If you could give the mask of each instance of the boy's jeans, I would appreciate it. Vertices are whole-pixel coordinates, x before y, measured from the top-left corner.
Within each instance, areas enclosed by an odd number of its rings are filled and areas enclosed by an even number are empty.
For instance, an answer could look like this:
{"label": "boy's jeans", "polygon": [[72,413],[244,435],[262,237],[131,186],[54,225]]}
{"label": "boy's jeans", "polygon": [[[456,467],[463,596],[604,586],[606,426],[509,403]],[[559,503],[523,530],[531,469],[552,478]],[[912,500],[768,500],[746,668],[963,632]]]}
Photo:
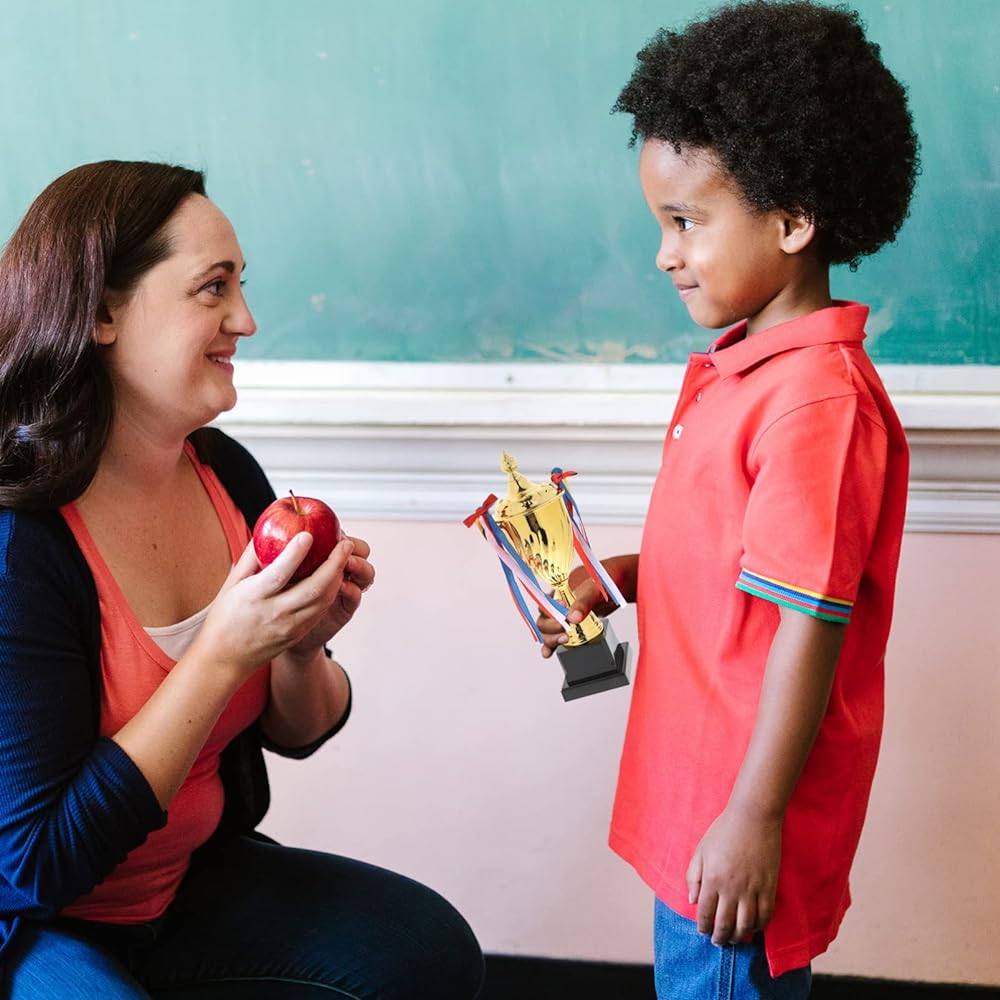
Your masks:
{"label": "boy's jeans", "polygon": [[811,990],[811,969],[807,967],[790,971],[775,979],[770,976],[764,949],[763,934],[758,934],[750,944],[719,946],[712,944],[710,937],[699,933],[695,922],[677,914],[657,899],[654,913],[655,981],[658,1000],[805,1000]]}

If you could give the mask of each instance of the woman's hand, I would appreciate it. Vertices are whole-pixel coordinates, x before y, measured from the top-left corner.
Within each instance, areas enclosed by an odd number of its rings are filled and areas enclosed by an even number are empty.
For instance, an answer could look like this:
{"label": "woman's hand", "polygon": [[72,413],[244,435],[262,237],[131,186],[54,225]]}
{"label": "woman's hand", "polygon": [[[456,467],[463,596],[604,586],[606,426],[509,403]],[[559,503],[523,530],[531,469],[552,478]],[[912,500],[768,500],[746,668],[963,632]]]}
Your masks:
{"label": "woman's hand", "polygon": [[[349,621],[361,600],[361,593],[374,579],[374,571],[367,561],[368,547],[363,541],[346,538],[338,544],[325,562],[310,576],[289,586],[290,578],[308,551],[312,538],[306,533],[297,534],[274,561],[262,569],[250,543],[229,573],[192,647],[203,658],[233,672],[239,683],[251,676],[260,665],[292,647],[302,650],[321,645]],[[359,554],[354,556],[355,544],[359,545]]]}
{"label": "woman's hand", "polygon": [[[308,747],[327,733],[342,719],[350,698],[350,685],[340,665],[326,656],[324,645],[348,623],[359,606],[364,593],[374,581],[375,571],[368,559],[371,550],[364,540],[353,538],[339,544],[325,563],[294,587],[322,586],[321,576],[329,569],[339,583],[332,599],[303,636],[272,660],[270,698],[261,722],[264,732],[274,744],[288,748]],[[344,550],[350,550],[345,562],[342,557]]]}
{"label": "woman's hand", "polygon": [[[370,547],[363,539],[350,537],[345,540],[353,546],[340,574],[340,585],[332,602],[305,636],[287,649],[288,653],[297,658],[308,659],[318,649],[324,646],[349,622],[360,605],[364,594],[375,580],[375,569],[369,561]],[[325,567],[321,566],[311,577],[299,582],[296,586],[307,584]],[[333,550],[327,561],[339,561],[337,550],[343,542]]]}
{"label": "woman's hand", "polygon": [[[266,662],[274,660],[291,647],[329,635],[350,618],[360,598],[360,590],[371,582],[372,572],[363,556],[354,557],[354,540],[345,539],[310,577],[289,586],[291,577],[311,545],[311,537],[303,532],[268,566],[261,568],[250,543],[226,578],[195,640],[145,704],[113,737],[146,777],[162,808],[166,808],[185,778],[209,734],[235,691]],[[285,704],[273,713],[291,720],[283,723],[290,734],[289,745],[297,745],[296,736],[304,730],[303,744],[313,737],[309,733],[320,731],[328,718],[335,717],[346,699],[347,683],[342,671],[331,663],[324,677],[314,666],[289,671],[287,666],[272,672],[270,713],[274,703],[275,674],[280,675],[279,686],[293,688],[291,712]],[[358,574],[358,582],[344,580],[349,565]],[[296,684],[281,685],[294,673]]]}

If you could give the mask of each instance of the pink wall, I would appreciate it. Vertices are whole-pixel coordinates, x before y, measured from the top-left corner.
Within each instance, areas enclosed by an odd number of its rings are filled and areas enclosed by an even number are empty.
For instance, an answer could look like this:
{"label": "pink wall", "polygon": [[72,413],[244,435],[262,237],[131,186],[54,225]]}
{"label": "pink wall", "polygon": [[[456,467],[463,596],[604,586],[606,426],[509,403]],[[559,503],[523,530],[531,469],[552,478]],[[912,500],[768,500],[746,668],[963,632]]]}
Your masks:
{"label": "pink wall", "polygon": [[817,968],[826,971],[922,980],[1000,984],[1000,955],[995,932],[996,899],[1000,888],[1000,726],[996,723],[1000,701],[1000,584],[1000,536],[949,535],[907,535],[897,591],[897,612],[887,660],[887,715],[885,735],[867,824],[854,870],[855,904],[846,919],[840,937]]}
{"label": "pink wall", "polygon": [[[310,761],[270,760],[274,802],[264,829],[286,842],[346,853],[404,871],[439,889],[465,913],[488,952],[618,961],[650,961],[651,897],[634,873],[606,847],[606,834],[629,688],[564,705],[557,665],[539,659],[510,601],[498,566],[477,533],[456,524],[373,522],[349,527],[371,541],[379,578],[358,618],[334,649],[353,677],[356,705],[352,721],[338,738]],[[994,717],[1000,701],[1000,610],[997,606],[1000,536],[911,534],[904,544],[895,629],[889,649],[887,734],[854,877],[854,903],[835,946],[816,963],[817,971],[905,979],[1000,984],[1000,949],[995,948],[995,897],[1000,888],[1000,783],[997,779],[1000,739]],[[591,539],[600,554],[634,550],[640,534],[636,527],[591,526]],[[618,613],[617,633],[634,638],[634,613]]]}

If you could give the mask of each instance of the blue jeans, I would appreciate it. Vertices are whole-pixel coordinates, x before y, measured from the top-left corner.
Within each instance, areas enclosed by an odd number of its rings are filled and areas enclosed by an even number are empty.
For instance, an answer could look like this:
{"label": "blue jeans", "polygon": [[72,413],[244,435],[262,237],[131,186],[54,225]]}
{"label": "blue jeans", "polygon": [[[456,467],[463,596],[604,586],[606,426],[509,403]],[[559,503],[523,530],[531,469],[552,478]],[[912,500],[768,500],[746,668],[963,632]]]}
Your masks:
{"label": "blue jeans", "polygon": [[478,993],[484,968],[480,948],[469,926],[455,909],[439,895],[415,881],[374,866],[318,852],[290,848],[249,838],[238,838],[209,862],[191,870],[166,914],[153,924],[126,926],[64,920],[46,924],[24,921],[3,958],[6,975],[2,996],[7,1000],[246,1000],[334,1000],[401,1000],[424,996],[438,1000],[472,1000]]}
{"label": "blue jeans", "polygon": [[657,1000],[806,1000],[811,989],[811,971],[809,966],[787,972],[775,979],[770,976],[765,952],[763,935],[759,934],[748,944],[720,946],[712,944],[710,936],[698,933],[696,922],[677,914],[657,899],[654,912],[655,981]]}

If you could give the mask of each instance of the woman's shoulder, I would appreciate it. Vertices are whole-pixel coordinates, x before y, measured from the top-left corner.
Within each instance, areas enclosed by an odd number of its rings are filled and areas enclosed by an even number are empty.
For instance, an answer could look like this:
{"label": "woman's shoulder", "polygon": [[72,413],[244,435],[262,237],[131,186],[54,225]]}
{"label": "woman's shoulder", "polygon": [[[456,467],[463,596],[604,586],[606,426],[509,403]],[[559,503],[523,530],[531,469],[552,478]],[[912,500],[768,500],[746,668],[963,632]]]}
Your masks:
{"label": "woman's shoulder", "polygon": [[58,510],[28,511],[0,507],[0,569],[5,571],[15,568],[24,560],[42,567],[54,555],[71,553],[76,547],[72,534]]}
{"label": "woman's shoulder", "polygon": [[0,506],[0,573],[4,576],[15,575],[21,579],[32,577],[58,577],[80,581],[90,576],[87,564],[72,532],[58,510],[14,510]]}
{"label": "woman's shoulder", "polygon": [[38,616],[54,622],[60,608],[73,609],[72,618],[89,631],[94,620],[99,620],[99,609],[95,584],[87,562],[69,527],[58,510],[28,511],[0,508],[0,611],[9,624],[12,615],[19,621],[33,620]]}

